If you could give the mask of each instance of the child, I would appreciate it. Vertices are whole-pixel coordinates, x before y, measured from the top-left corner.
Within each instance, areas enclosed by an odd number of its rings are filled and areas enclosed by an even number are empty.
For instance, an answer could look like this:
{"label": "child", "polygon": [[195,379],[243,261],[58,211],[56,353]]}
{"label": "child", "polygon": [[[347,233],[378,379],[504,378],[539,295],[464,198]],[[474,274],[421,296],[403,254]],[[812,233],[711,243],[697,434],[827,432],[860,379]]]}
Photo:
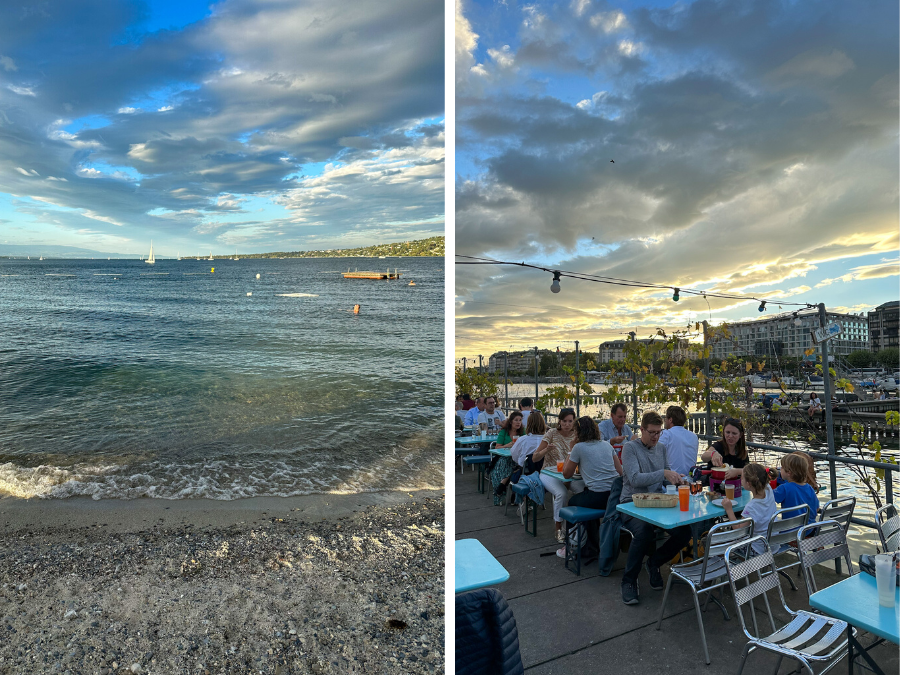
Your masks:
{"label": "child", "polygon": [[784,456],[781,461],[781,477],[786,481],[774,490],[774,499],[784,508],[806,504],[810,507],[808,523],[812,523],[816,520],[819,502],[814,490],[807,482],[809,471],[809,463],[801,456],[793,453]]}
{"label": "child", "polygon": [[[745,507],[742,514],[743,518],[751,518],[753,522],[753,536],[766,534],[769,523],[777,508],[773,491],[769,485],[765,468],[757,463],[750,463],[742,469],[741,481],[742,489],[750,491],[753,498]],[[729,520],[734,521],[738,519],[733,510],[732,502],[726,498],[721,502]],[[760,554],[764,552],[763,542],[754,542],[753,547],[754,554]]]}

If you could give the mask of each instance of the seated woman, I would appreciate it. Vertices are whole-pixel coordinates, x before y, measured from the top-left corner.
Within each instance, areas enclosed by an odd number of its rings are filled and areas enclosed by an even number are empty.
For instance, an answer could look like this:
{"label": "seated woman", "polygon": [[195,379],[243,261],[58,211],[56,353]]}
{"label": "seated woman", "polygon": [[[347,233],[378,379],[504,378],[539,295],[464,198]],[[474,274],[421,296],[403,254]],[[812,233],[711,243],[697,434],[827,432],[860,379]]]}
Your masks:
{"label": "seated woman", "polygon": [[815,393],[810,393],[810,397],[808,410],[807,410],[809,417],[812,417],[816,412],[820,412],[822,410],[822,406],[821,401]]}
{"label": "seated woman", "polygon": [[[528,417],[526,428],[526,435],[522,436],[513,445],[511,449],[511,458],[518,467],[525,469],[525,473],[530,473],[536,470],[540,470],[540,466],[535,467],[532,460],[533,454],[540,444],[547,430],[545,421],[540,411],[532,411]],[[530,465],[534,468],[530,471],[526,468]]]}
{"label": "seated woman", "polygon": [[[502,504],[502,497],[509,482],[510,477],[515,468],[515,462],[509,457],[495,456],[495,461],[491,464],[490,475],[491,482],[494,488],[494,505]],[[519,411],[514,411],[501,425],[495,448],[511,448],[522,434],[523,414]]]}
{"label": "seated woman", "polygon": [[[533,454],[533,461],[544,460],[544,467],[555,469],[559,463],[565,462],[576,439],[574,427],[575,423],[575,411],[571,408],[564,408],[559,411],[557,427],[546,432],[537,450]],[[564,541],[564,534],[562,528],[562,519],[559,512],[567,503],[570,487],[575,492],[580,492],[584,484],[580,481],[574,482],[569,486],[561,479],[541,473],[540,479],[545,489],[553,495],[553,515],[556,526],[556,538],[560,543]]]}
{"label": "seated woman", "polygon": [[[585,489],[569,498],[569,505],[594,509],[606,509],[612,483],[615,478],[622,475],[622,465],[611,444],[603,439],[597,424],[588,416],[583,416],[576,422],[576,442],[563,468],[563,476],[569,479],[573,476],[577,466],[585,485]],[[587,561],[598,556],[599,550],[599,520],[586,522],[587,542],[582,549],[582,554]],[[565,556],[565,548],[556,553],[561,557]]]}
{"label": "seated woman", "polygon": [[731,467],[726,473],[726,480],[742,476],[742,470],[749,462],[743,425],[739,420],[732,418],[725,418],[722,438],[714,443],[701,455],[701,459],[708,463],[707,470],[727,464]]}

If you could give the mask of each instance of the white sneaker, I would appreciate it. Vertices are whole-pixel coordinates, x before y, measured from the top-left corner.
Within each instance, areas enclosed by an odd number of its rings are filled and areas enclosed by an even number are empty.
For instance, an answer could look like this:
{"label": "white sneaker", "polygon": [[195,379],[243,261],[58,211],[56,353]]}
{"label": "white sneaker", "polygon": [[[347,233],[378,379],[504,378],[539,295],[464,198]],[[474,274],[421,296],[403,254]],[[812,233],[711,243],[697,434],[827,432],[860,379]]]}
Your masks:
{"label": "white sneaker", "polygon": [[564,559],[565,559],[566,555],[566,551],[565,547],[559,548],[556,552],[557,557]]}

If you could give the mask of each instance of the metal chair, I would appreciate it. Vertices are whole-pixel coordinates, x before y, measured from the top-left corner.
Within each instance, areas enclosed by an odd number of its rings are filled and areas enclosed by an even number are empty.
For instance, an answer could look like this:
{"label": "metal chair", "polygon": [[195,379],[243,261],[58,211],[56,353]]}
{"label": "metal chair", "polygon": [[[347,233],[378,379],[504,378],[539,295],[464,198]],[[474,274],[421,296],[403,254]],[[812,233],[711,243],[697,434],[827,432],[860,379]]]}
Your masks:
{"label": "metal chair", "polygon": [[881,541],[883,552],[888,553],[900,550],[900,517],[896,508],[892,503],[880,508],[876,512],[876,523]]}
{"label": "metal chair", "polygon": [[854,574],[849,548],[846,537],[846,529],[839,521],[831,520],[826,520],[802,527],[797,533],[798,551],[801,567],[805,581],[808,594],[811,595],[818,590],[813,569],[816,564],[841,557],[845,559],[850,576]]}
{"label": "metal chair", "polygon": [[[792,589],[796,591],[797,587],[785,570],[800,565],[797,549],[791,546],[796,544],[797,533],[800,528],[808,523],[810,510],[807,504],[783,508],[775,512],[770,520],[767,530],[766,538],[772,551],[776,553],[789,553],[797,559],[793,562],[781,567],[776,567],[777,573],[787,579]],[[783,550],[778,550],[784,545],[788,546]]]}
{"label": "metal chair", "polygon": [[849,526],[856,504],[856,497],[841,497],[828,501],[821,509],[818,520],[822,522],[830,520],[838,522],[846,531]]}
{"label": "metal chair", "polygon": [[[710,662],[699,600],[700,593],[709,593],[702,609],[705,610],[714,589],[727,586],[728,582],[723,555],[725,551],[730,549],[741,542],[749,541],[753,532],[753,521],[748,518],[721,523],[713,526],[705,539],[705,550],[702,558],[686,563],[671,566],[663,600],[655,629],[660,630],[669,593],[674,581],[679,580],[687,584],[691,590],[700,631],[701,641],[707,666]],[[719,604],[727,621],[729,617],[723,605]]]}
{"label": "metal chair", "polygon": [[[827,664],[817,675],[823,675],[839,664],[847,653],[847,638],[848,624],[843,621],[803,610],[793,611],[787,606],[778,577],[776,563],[765,537],[757,536],[727,548],[724,557],[729,583],[734,597],[742,629],[749,640],[742,653],[741,661],[737,675],[741,675],[750,653],[757,649],[773,652],[779,656],[774,673],[778,671],[785,656],[800,662],[799,671],[805,669],[808,675],[815,675],[813,664]],[[778,629],[767,594],[771,589],[776,589],[783,608],[791,617],[790,622]],[[753,599],[763,597],[772,631],[768,636],[762,636],[759,630]],[[759,542],[765,547],[763,553],[735,562],[747,546]],[[749,603],[754,633],[750,633],[744,618],[743,607]],[[740,581],[746,582],[743,587],[737,588]]]}

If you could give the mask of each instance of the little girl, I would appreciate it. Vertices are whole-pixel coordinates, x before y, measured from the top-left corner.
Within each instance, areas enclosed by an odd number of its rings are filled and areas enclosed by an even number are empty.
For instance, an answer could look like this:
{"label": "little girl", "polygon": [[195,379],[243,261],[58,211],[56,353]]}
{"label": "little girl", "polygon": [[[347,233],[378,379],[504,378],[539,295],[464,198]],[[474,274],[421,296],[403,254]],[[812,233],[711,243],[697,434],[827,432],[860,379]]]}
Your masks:
{"label": "little girl", "polygon": [[808,523],[812,523],[816,520],[819,502],[814,489],[807,482],[809,465],[804,458],[793,453],[784,456],[781,461],[781,477],[786,481],[774,490],[774,499],[784,508],[807,504],[810,508],[808,519]]}
{"label": "little girl", "polygon": [[[750,491],[753,497],[743,510],[742,517],[753,519],[753,536],[766,534],[769,523],[777,508],[773,491],[769,485],[765,468],[759,464],[751,463],[743,468],[741,478],[742,489]],[[726,498],[721,502],[729,520],[734,521],[738,519],[733,510],[733,503]],[[764,552],[763,542],[753,542],[753,552],[758,555]]]}

